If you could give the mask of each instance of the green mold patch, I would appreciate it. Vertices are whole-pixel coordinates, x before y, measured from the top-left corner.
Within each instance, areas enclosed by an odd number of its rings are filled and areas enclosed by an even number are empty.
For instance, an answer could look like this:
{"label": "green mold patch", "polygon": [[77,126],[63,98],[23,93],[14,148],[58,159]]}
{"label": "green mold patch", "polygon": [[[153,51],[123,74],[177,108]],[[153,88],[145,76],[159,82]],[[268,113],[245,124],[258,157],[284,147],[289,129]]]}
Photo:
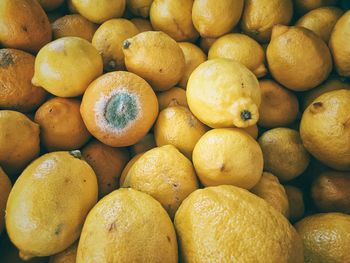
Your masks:
{"label": "green mold patch", "polygon": [[139,113],[138,102],[134,96],[124,91],[121,91],[111,97],[107,103],[105,110],[105,117],[108,124],[119,130],[124,129],[129,123],[134,121]]}

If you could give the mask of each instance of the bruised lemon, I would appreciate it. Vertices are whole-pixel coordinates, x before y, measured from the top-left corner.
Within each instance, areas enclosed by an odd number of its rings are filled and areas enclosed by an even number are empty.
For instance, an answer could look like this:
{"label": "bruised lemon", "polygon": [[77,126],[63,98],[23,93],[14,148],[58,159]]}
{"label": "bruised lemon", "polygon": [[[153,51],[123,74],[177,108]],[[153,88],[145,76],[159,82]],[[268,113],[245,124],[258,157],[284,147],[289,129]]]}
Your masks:
{"label": "bruised lemon", "polygon": [[334,91],[332,90],[346,89],[350,90],[350,82],[346,79],[336,77],[332,77],[328,78],[325,82],[315,88],[312,89],[302,95],[303,107],[304,110],[318,97],[327,92]]}
{"label": "bruised lemon", "polygon": [[259,115],[258,110],[261,100],[261,94],[259,84],[255,75],[243,65],[230,59],[220,58],[216,58],[203,63],[196,68],[191,75],[188,82],[186,93],[189,108],[198,119],[205,124],[213,128],[234,127],[246,127],[254,125],[258,121]]}
{"label": "bruised lemon", "polygon": [[217,2],[210,0],[194,0],[192,11],[192,19],[194,26],[202,37],[219,37],[229,32],[233,29],[240,19],[242,13],[244,2],[243,0],[222,0]]}
{"label": "bruised lemon", "polygon": [[300,14],[304,14],[320,7],[327,6],[334,6],[339,1],[335,0],[294,0],[294,6],[296,11]]}
{"label": "bruised lemon", "polygon": [[185,68],[185,59],[182,51],[177,42],[163,32],[153,31],[149,31],[147,32],[140,33],[135,36],[124,41],[123,46],[123,50],[125,57],[125,64],[128,70],[129,71],[134,73],[145,79],[156,91],[163,91],[169,89],[178,83],[184,74]]}
{"label": "bruised lemon", "polygon": [[60,97],[73,97],[83,94],[90,83],[96,78],[101,75],[103,70],[102,59],[98,52],[87,40],[76,37],[64,37],[51,42],[42,48],[37,55],[35,62],[35,70],[32,83],[37,86],[41,86],[49,92]]}
{"label": "bruised lemon", "polygon": [[152,126],[155,121],[158,114],[158,104],[156,95],[149,84],[143,79],[133,73],[122,71],[115,71],[103,75],[90,84],[83,97],[80,112],[87,128],[97,139],[106,144],[113,147],[128,146],[135,144],[145,136]]}
{"label": "bruised lemon", "polygon": [[95,23],[99,23],[100,24],[110,19],[115,18],[121,17],[125,9],[126,4],[125,0],[72,0],[72,4],[77,11],[83,16],[89,20]]}
{"label": "bruised lemon", "polygon": [[343,14],[337,22],[332,32],[329,44],[333,57],[335,67],[337,71],[340,76],[349,77],[350,75],[350,64],[349,60],[350,54],[350,48],[348,44],[350,40],[350,11],[348,11],[344,14]]}
{"label": "bruised lemon", "polygon": [[68,248],[61,252],[55,255],[50,257],[49,263],[75,263],[76,261],[76,256],[77,252],[78,242],[76,242]]}
{"label": "bruised lemon", "polygon": [[312,89],[326,80],[332,69],[332,60],[330,52],[326,44],[321,38],[311,31],[302,27],[289,27],[281,25],[277,25],[273,29],[271,40],[267,48],[267,59],[269,66],[269,70],[274,79],[284,86],[295,91],[302,91]]}
{"label": "bruised lemon", "polygon": [[344,171],[350,170],[350,114],[350,109],[349,105],[350,101],[350,90],[341,89],[325,93],[315,99],[304,112],[300,124],[300,133],[302,141],[306,149],[317,159],[328,166],[334,169]]}
{"label": "bruised lemon", "polygon": [[265,62],[265,53],[263,49],[260,44],[253,39],[246,35],[237,33],[231,33],[223,36],[217,39],[210,48],[208,55],[208,59],[219,58],[226,58],[234,60],[246,66],[250,70],[258,77],[262,77],[267,74],[267,69],[264,64]]}
{"label": "bruised lemon", "polygon": [[239,129],[214,129],[209,131],[200,138],[194,148],[192,158],[195,169],[200,180],[204,186],[213,186],[227,184],[234,185],[242,188],[249,189],[256,185],[260,179],[263,169],[263,155],[258,143],[247,133]]}
{"label": "bruised lemon", "polygon": [[34,72],[35,56],[20,50],[4,48],[0,50],[0,108],[16,110],[22,112],[30,112],[34,110],[44,102],[47,94],[45,90],[40,87],[34,86],[31,82]]}
{"label": "bruised lemon", "polygon": [[199,34],[196,30],[193,24],[192,19],[192,8],[194,1],[192,0],[179,0],[175,1],[171,0],[153,0],[150,11],[150,20],[154,29],[158,31],[162,31],[177,41],[195,41]]}
{"label": "bruised lemon", "polygon": [[124,56],[122,48],[122,44],[124,40],[133,36],[139,33],[139,31],[133,23],[126,19],[110,19],[102,24],[97,30],[94,35],[92,39],[92,44],[99,52],[102,56],[104,65],[104,71],[110,71],[121,70],[125,69],[124,60]]}
{"label": "bruised lemon", "polygon": [[0,34],[0,40],[1,46],[11,48],[20,49],[28,52],[35,53],[39,51],[44,45],[51,41],[51,27],[47,16],[37,0],[2,0],[0,3],[0,23],[1,27]]}

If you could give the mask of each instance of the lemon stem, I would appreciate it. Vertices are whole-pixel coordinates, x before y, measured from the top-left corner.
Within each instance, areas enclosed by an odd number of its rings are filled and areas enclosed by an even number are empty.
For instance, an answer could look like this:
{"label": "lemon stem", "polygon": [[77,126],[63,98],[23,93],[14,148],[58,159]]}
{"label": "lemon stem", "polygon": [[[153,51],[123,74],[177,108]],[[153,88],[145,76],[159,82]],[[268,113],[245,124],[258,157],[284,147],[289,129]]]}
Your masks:
{"label": "lemon stem", "polygon": [[252,113],[246,110],[245,110],[241,112],[241,119],[244,121],[250,120],[252,118],[251,114]]}
{"label": "lemon stem", "polygon": [[126,39],[123,43],[123,47],[124,49],[128,49],[131,43],[127,40]]}

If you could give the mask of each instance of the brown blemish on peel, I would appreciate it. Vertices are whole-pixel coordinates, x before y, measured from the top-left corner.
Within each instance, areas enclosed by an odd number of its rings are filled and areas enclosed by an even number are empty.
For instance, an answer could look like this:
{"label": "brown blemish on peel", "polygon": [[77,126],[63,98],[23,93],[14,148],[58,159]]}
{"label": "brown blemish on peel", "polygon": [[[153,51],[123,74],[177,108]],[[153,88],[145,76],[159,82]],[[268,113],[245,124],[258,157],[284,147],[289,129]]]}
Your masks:
{"label": "brown blemish on peel", "polygon": [[56,227],[55,231],[55,235],[59,235],[62,231],[64,226],[64,224],[60,224]]}
{"label": "brown blemish on peel", "polygon": [[0,68],[8,68],[9,66],[14,64],[14,61],[12,56],[9,51],[5,50],[1,50],[3,51],[0,51]]}
{"label": "brown blemish on peel", "polygon": [[318,113],[324,110],[323,103],[321,102],[315,102],[311,105],[310,109],[311,113]]}

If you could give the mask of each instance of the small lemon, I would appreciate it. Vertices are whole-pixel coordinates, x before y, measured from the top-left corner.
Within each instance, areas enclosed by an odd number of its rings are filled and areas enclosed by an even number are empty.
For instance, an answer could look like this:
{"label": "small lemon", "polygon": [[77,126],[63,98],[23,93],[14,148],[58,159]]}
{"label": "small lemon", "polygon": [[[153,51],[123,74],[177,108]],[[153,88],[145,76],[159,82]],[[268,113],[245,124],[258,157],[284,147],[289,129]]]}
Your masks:
{"label": "small lemon", "polygon": [[150,17],[149,16],[150,10],[153,0],[126,0],[126,5],[128,9],[134,16],[140,16],[144,18]]}
{"label": "small lemon", "polygon": [[186,96],[186,92],[183,88],[175,87],[168,90],[158,93],[157,96],[159,105],[159,109],[160,111],[170,106],[181,106],[188,107],[187,99]]}
{"label": "small lemon", "polygon": [[299,220],[303,217],[305,210],[304,202],[303,197],[303,192],[298,188],[294,186],[290,185],[285,185],[284,187],[288,198],[289,208],[289,219],[293,222]]}
{"label": "small lemon", "polygon": [[5,213],[6,205],[12,186],[10,179],[8,177],[2,169],[0,166],[0,234],[1,234],[4,228],[5,224]]}

